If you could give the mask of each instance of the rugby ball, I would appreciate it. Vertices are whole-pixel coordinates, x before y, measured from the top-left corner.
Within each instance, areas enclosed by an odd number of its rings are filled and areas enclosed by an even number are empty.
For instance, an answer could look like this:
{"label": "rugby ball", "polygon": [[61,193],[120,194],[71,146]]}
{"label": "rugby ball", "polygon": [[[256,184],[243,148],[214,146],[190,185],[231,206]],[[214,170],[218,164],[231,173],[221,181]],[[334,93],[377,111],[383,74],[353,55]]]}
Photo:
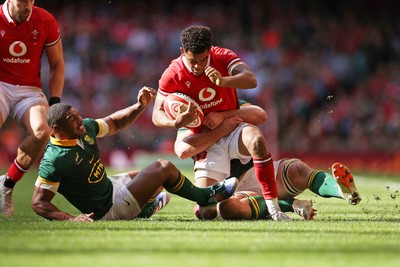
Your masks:
{"label": "rugby ball", "polygon": [[183,105],[183,110],[185,111],[186,110],[188,106],[190,101],[194,103],[197,109],[197,118],[187,125],[184,127],[189,128],[194,128],[198,127],[202,124],[204,119],[204,115],[200,106],[193,99],[186,95],[181,93],[170,93],[164,101],[163,106],[165,111],[167,115],[170,119],[175,120],[177,114],[181,105]]}

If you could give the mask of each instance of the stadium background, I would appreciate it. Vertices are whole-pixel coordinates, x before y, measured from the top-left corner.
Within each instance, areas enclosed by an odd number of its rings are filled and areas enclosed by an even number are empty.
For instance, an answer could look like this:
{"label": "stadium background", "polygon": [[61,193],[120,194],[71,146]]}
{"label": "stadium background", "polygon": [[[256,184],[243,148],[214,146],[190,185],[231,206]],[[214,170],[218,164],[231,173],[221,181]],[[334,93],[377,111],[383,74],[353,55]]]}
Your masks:
{"label": "stadium background", "polygon": [[[101,117],[135,102],[138,90],[144,85],[157,88],[158,79],[171,60],[179,55],[179,34],[184,27],[194,24],[204,24],[210,26],[214,33],[214,44],[233,49],[251,66],[259,81],[257,89],[241,92],[241,97],[266,109],[269,116],[268,124],[261,126],[268,139],[275,158],[287,156],[299,157],[316,166],[326,168],[338,160],[357,170],[400,174],[400,75],[400,20],[398,14],[400,2],[395,0],[301,1],[195,1],[163,0],[141,1],[43,1],[36,1],[36,5],[44,7],[54,14],[61,28],[66,66],[65,86],[62,100],[79,108],[83,116]],[[118,135],[101,141],[105,162],[115,167],[126,167],[148,152],[152,154],[171,154],[176,131],[154,127],[151,121],[151,107],[136,124]],[[6,167],[15,155],[16,148],[23,134],[9,119],[0,132],[0,167]],[[43,80],[48,81],[46,61],[43,61]]]}

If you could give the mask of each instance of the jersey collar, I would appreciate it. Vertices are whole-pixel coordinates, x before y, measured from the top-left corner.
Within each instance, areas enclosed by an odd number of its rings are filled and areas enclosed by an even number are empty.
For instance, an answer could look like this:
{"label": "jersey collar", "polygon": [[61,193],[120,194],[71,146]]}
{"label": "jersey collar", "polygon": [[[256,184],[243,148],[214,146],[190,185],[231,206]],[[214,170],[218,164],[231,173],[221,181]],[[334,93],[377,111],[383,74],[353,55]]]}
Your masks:
{"label": "jersey collar", "polygon": [[[14,20],[12,19],[10,14],[8,10],[9,1],[8,0],[3,4],[2,9],[3,7],[3,12],[8,22],[11,23],[16,24]],[[32,14],[34,8],[33,7],[27,19],[26,20],[26,21],[30,21],[29,20]]]}
{"label": "jersey collar", "polygon": [[3,11],[4,14],[6,18],[9,23],[14,23],[14,22],[11,17],[8,11],[8,4],[9,4],[7,0],[3,5],[2,7]]}
{"label": "jersey collar", "polygon": [[55,138],[53,134],[51,134],[50,137],[50,142],[55,145],[60,146],[68,147],[71,146],[76,146],[77,144],[77,139],[67,140],[59,140]]}

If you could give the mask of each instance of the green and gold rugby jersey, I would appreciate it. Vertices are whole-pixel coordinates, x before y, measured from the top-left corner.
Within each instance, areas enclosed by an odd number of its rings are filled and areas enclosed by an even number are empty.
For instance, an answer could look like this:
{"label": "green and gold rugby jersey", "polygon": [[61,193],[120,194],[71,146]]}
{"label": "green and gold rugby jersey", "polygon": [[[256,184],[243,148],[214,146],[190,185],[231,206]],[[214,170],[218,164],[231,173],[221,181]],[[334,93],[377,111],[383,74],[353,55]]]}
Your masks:
{"label": "green and gold rugby jersey", "polygon": [[57,190],[73,205],[83,213],[87,213],[94,212],[94,219],[100,219],[106,214],[112,205],[112,195],[113,189],[112,182],[108,179],[105,167],[100,159],[96,136],[102,136],[105,134],[102,128],[103,125],[95,120],[86,118],[83,122],[86,129],[86,134],[79,139],[71,140],[58,140],[52,137],[46,148],[43,158],[40,163],[39,172],[39,176],[36,185],[53,191]]}

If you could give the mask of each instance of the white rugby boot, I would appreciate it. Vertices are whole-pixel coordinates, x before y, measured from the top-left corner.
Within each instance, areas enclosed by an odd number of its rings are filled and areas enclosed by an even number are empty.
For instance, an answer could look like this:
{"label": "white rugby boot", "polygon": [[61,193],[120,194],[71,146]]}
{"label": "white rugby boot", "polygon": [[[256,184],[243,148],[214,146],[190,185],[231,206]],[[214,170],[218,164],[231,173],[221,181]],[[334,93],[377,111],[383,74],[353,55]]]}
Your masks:
{"label": "white rugby boot", "polygon": [[1,214],[5,217],[12,217],[14,213],[13,194],[13,188],[9,188],[4,186],[4,181],[6,180],[7,176],[6,174],[0,176],[0,202]]}

